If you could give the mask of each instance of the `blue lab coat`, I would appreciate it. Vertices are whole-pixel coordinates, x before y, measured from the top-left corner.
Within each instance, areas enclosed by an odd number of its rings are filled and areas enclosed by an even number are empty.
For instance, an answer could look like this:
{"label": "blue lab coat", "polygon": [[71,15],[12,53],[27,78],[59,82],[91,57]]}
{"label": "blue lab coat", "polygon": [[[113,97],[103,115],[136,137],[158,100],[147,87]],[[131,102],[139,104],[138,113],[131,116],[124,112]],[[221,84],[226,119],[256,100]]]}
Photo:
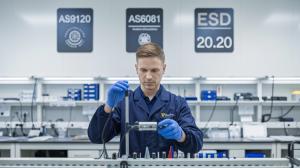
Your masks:
{"label": "blue lab coat", "polygon": [[[196,125],[193,117],[185,99],[179,96],[174,95],[168,91],[161,85],[161,90],[159,95],[157,95],[156,100],[150,111],[144,99],[140,86],[134,91],[129,92],[129,120],[130,124],[134,124],[137,121],[154,121],[159,122],[164,119],[161,115],[161,113],[174,114],[173,119],[178,122],[179,126],[182,128],[186,135],[186,139],[184,143],[180,143],[175,140],[169,140],[165,139],[156,132],[158,131],[143,131],[131,130],[130,133],[129,149],[130,155],[135,152],[144,156],[146,146],[148,146],[150,153],[157,152],[168,152],[171,145],[173,146],[175,151],[179,149],[186,154],[189,153],[191,154],[196,153],[202,148],[203,142],[203,135],[200,129]],[[91,142],[96,143],[102,143],[101,135],[106,121],[109,118],[109,122],[104,133],[104,140],[107,142],[117,135],[121,134],[120,138],[125,134],[125,99],[119,103],[112,113],[111,118],[109,117],[110,115],[104,112],[104,105],[100,106],[95,113],[92,118],[88,128],[88,135]],[[121,153],[125,154],[125,140],[122,140],[121,145]]]}

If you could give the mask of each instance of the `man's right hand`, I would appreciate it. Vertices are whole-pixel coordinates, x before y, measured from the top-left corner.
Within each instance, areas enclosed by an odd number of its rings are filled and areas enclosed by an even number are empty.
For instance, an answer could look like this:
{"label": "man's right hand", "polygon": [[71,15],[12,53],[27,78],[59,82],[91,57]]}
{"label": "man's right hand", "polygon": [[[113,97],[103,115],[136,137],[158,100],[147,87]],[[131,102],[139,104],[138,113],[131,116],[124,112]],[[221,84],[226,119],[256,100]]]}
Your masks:
{"label": "man's right hand", "polygon": [[109,88],[107,98],[106,104],[104,108],[105,112],[111,112],[112,108],[114,108],[125,96],[125,91],[127,91],[129,87],[128,81],[118,81]]}

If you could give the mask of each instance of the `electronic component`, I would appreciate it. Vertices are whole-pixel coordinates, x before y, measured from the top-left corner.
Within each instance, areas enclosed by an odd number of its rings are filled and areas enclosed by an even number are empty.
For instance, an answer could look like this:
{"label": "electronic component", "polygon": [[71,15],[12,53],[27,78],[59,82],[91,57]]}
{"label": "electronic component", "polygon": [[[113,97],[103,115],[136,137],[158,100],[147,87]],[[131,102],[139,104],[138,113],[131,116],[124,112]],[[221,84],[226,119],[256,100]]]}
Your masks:
{"label": "electronic component", "polygon": [[261,98],[265,101],[272,101],[270,100],[277,101],[287,101],[287,97],[285,96],[272,96],[270,97],[264,96]]}
{"label": "electronic component", "polygon": [[293,122],[294,120],[294,118],[290,117],[280,117],[278,118],[280,122]]}
{"label": "electronic component", "polygon": [[154,159],[156,159],[156,153],[154,152],[152,152],[151,158]]}
{"label": "electronic component", "polygon": [[217,97],[216,90],[202,90],[201,93],[201,100],[207,101],[208,100],[216,100]]}
{"label": "electronic component", "polygon": [[148,146],[146,146],[144,157],[145,159],[149,159],[150,158],[150,154]]}
{"label": "electronic component", "polygon": [[258,101],[259,99],[259,97],[255,96],[253,96],[253,94],[249,92],[244,92],[244,93],[242,92],[240,93],[234,93],[234,98],[235,102],[237,100],[243,100],[254,101]]}
{"label": "electronic component", "polygon": [[157,129],[157,122],[135,122],[135,125],[133,127],[138,130],[141,131],[156,131]]}
{"label": "electronic component", "polygon": [[133,159],[137,159],[137,153],[135,152],[133,152]]}
{"label": "electronic component", "polygon": [[186,101],[197,101],[197,97],[193,96],[188,96],[184,97]]}
{"label": "electronic component", "polygon": [[112,154],[112,159],[117,159],[117,153],[115,152],[113,153]]}
{"label": "electronic component", "polygon": [[229,97],[225,96],[217,96],[216,100],[221,101],[230,101],[231,99]]}

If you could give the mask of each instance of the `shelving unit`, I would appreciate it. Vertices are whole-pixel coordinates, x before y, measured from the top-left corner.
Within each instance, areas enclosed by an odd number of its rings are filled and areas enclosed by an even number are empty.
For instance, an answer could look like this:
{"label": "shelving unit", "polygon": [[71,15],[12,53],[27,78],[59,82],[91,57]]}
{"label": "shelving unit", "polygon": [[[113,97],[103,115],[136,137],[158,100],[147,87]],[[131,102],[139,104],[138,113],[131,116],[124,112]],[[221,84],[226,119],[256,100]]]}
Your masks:
{"label": "shelving unit", "polygon": [[[38,125],[49,123],[44,117],[45,109],[58,108],[62,112],[68,112],[70,107],[78,111],[82,111],[83,107],[89,107],[96,108],[105,102],[107,89],[114,83],[119,80],[128,80],[130,84],[130,89],[134,90],[139,84],[139,79],[136,77],[83,77],[85,78],[73,77],[66,78],[60,77],[54,78],[44,77],[34,78],[0,78],[0,101],[0,105],[4,104],[10,106],[12,111],[19,111],[20,102],[23,107],[23,111],[28,114],[30,110],[32,101],[5,101],[1,98],[10,97],[18,98],[23,90],[33,90],[36,78],[36,99],[33,103],[34,108],[33,112],[34,116],[34,122]],[[258,97],[267,96],[271,95],[272,78],[262,77],[263,78],[245,77],[241,78],[233,77],[223,77],[219,78],[213,77],[164,77],[162,83],[166,89],[173,93],[184,97],[189,96],[197,97],[197,101],[187,101],[190,107],[197,123],[202,129],[216,101],[200,101],[200,94],[201,90],[212,90],[221,89],[222,95],[230,97],[232,101],[217,101],[216,107],[217,117],[213,116],[212,121],[208,124],[208,128],[214,127],[227,128],[229,125],[228,115],[237,102],[233,100],[233,93],[238,92],[249,92]],[[288,101],[273,101],[274,116],[278,115],[278,108],[285,110],[291,106],[295,106],[295,111],[300,111],[300,101],[292,101],[290,97],[291,90],[300,89],[300,78],[274,78],[275,91],[275,95],[288,96]],[[96,83],[99,84],[100,99],[96,101],[63,101],[60,97],[65,96],[67,88],[82,88],[82,84]],[[259,101],[238,101],[238,105],[249,105],[254,107],[253,123],[260,123],[262,114],[268,113],[272,102],[265,102],[260,99]],[[267,128],[282,127],[282,123],[272,121],[272,124],[266,123]],[[82,127],[84,122],[89,123],[88,119],[74,122],[73,128]],[[239,119],[239,115],[235,111],[234,118],[234,123],[242,125]],[[300,121],[300,115],[295,115],[296,120],[290,127],[298,127],[297,121]],[[5,121],[4,117],[0,117],[0,126],[6,126],[8,121]],[[58,99],[50,99],[46,100],[42,95],[46,93]],[[12,122],[17,123],[16,118]],[[26,126],[32,124],[24,124]]]}
{"label": "shelving unit", "polygon": [[[292,122],[280,122],[273,119],[265,123],[261,123],[261,116],[270,112],[271,102],[266,102],[261,99],[262,96],[271,96],[272,79],[268,78],[226,78],[184,77],[180,78],[170,77],[166,77],[161,81],[165,88],[175,94],[185,97],[197,97],[197,101],[186,101],[190,107],[198,127],[202,129],[207,129],[211,128],[216,129],[227,130],[232,124],[242,127],[245,123],[241,121],[238,112],[239,108],[235,108],[232,123],[230,115],[235,106],[248,106],[253,107],[253,121],[249,124],[264,125],[269,129],[294,129],[296,130],[300,128],[300,101],[291,100],[290,93],[293,90],[300,89],[300,78],[274,80],[275,96],[287,96],[289,101],[273,101],[273,112],[272,116],[277,116],[287,111],[290,107],[295,106],[292,112],[288,116],[292,117],[296,120]],[[32,102],[31,100],[22,101],[10,100],[3,100],[3,98],[19,98],[22,90],[33,90],[35,78],[0,78],[0,106],[6,105],[11,107],[10,112],[10,117],[0,117],[0,130],[5,131],[5,129],[20,123],[16,117],[12,117],[15,113],[20,111],[20,105],[22,104],[23,113],[28,113],[27,121],[24,125],[24,128],[28,129],[32,127],[32,123],[30,119],[30,112],[32,104],[33,106],[33,123],[37,129],[42,126],[50,129],[52,124],[55,124],[57,128],[61,128],[79,131],[82,129],[85,135],[90,119],[97,107],[105,102],[107,90],[112,84],[119,80],[128,80],[130,84],[130,89],[133,90],[140,85],[138,77],[101,77],[79,78],[41,78],[36,78],[36,100]],[[203,150],[223,150],[227,151],[229,156],[244,156],[247,150],[253,150],[264,153],[268,157],[281,157],[281,153],[277,153],[277,147],[286,148],[280,143],[276,143],[271,140],[267,142],[256,142],[246,141],[242,139],[236,140],[231,140],[226,149],[224,147],[225,140],[221,142],[208,139],[204,145]],[[90,84],[95,83],[99,84],[99,100],[95,101],[85,101],[87,100],[75,101],[70,100],[66,101],[60,97],[66,96],[68,88],[83,88],[83,84]],[[88,153],[92,152],[93,157],[97,155],[99,151],[94,147],[100,145],[90,144],[87,140],[82,143],[83,147],[79,150],[76,148],[69,147],[71,142],[65,143],[61,143],[59,148],[52,147],[56,150],[63,149],[77,153],[83,150]],[[229,101],[204,101],[200,100],[200,94],[202,90],[215,90],[220,89],[223,96],[227,96],[232,99]],[[260,98],[260,101],[245,101],[241,100],[237,101],[233,100],[233,94],[236,92],[249,92]],[[17,141],[15,143],[17,154],[13,154],[14,148],[10,147],[6,148],[2,145],[1,155],[6,156],[21,157],[21,145]],[[216,103],[215,113],[208,124],[207,121]],[[33,153],[22,148],[23,152],[22,156],[32,155]],[[57,98],[47,98],[42,95],[46,93]],[[109,149],[117,149],[116,141],[113,148],[109,143]],[[46,143],[39,143],[40,148]],[[83,110],[89,109],[87,112]],[[82,136],[82,133],[77,134]]]}

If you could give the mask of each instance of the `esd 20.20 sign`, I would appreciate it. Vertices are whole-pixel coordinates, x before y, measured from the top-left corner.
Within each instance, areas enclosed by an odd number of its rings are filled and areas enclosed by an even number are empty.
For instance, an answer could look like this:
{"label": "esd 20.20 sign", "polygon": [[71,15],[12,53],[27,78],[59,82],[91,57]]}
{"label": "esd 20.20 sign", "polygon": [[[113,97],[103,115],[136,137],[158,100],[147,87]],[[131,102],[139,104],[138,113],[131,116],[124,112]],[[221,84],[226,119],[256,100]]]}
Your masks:
{"label": "esd 20.20 sign", "polygon": [[195,11],[195,52],[233,52],[234,46],[234,17],[232,8],[196,8]]}

